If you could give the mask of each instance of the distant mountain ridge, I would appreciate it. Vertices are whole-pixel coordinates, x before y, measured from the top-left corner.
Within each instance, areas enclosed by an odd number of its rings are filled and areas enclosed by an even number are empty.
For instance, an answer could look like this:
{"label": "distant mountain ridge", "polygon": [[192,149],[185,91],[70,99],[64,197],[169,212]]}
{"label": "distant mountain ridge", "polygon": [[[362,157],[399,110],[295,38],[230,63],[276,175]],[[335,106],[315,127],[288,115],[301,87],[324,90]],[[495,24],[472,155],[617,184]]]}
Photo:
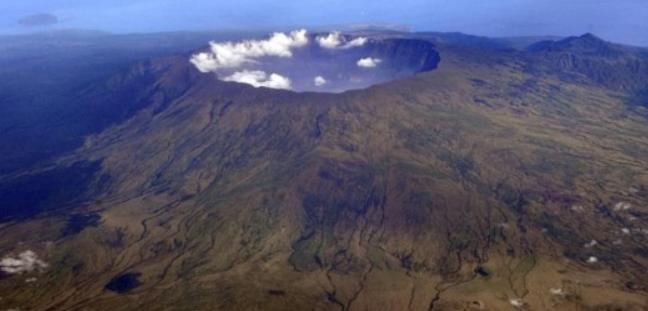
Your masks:
{"label": "distant mountain ridge", "polygon": [[538,42],[529,46],[526,50],[533,52],[570,52],[588,56],[593,56],[609,58],[614,58],[622,56],[625,53],[630,52],[631,48],[616,44],[610,43],[590,33],[589,33],[576,37],[570,37],[560,40],[550,40]]}
{"label": "distant mountain ridge", "polygon": [[607,42],[591,34],[586,34],[578,37],[571,37],[556,41],[543,41],[530,45],[527,49],[533,56],[538,57],[537,66],[542,67],[546,70],[557,72],[575,72],[585,75],[597,83],[610,88],[632,91],[637,91],[645,89],[648,78],[648,50],[640,48],[621,45]]}

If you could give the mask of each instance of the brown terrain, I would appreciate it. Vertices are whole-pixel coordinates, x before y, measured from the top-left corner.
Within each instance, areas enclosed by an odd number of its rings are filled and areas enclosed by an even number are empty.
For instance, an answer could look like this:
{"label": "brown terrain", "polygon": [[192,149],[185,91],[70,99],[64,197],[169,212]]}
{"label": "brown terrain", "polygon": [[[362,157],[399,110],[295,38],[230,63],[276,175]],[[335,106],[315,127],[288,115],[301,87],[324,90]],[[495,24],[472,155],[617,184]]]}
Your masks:
{"label": "brown terrain", "polygon": [[[648,128],[648,55],[644,50],[607,43],[591,35],[535,44],[525,50],[465,47],[432,40],[441,57],[438,69],[364,89],[337,94],[289,92],[221,82],[214,75],[197,72],[184,55],[154,59],[140,64],[106,82],[95,96],[113,96],[135,83],[140,86],[128,95],[143,106],[130,118],[87,138],[82,147],[30,170],[0,176],[0,196],[40,207],[34,217],[0,217],[0,255],[14,257],[29,249],[48,265],[27,273],[0,274],[0,309],[45,310],[648,310]],[[50,189],[57,182],[67,183]]]}

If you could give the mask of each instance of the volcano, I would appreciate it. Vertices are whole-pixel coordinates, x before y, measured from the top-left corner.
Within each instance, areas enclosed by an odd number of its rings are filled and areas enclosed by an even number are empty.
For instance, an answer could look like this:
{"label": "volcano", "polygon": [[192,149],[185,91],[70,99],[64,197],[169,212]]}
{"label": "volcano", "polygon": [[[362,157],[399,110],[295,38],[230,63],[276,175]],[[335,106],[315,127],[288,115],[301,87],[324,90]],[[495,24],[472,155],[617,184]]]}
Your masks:
{"label": "volcano", "polygon": [[[85,98],[121,100],[131,109],[110,125],[87,135],[82,145],[17,172],[0,175],[0,269],[0,307],[33,310],[503,310],[641,310],[648,307],[648,137],[648,114],[640,95],[648,86],[642,76],[648,63],[644,49],[615,45],[589,36],[560,39],[519,49],[493,39],[439,41],[439,34],[367,33],[347,34],[342,44],[365,36],[365,45],[327,51],[311,36],[310,44],[292,49],[291,57],[254,58],[243,67],[200,70],[191,57],[210,51],[210,47],[141,61],[101,83],[84,89]],[[255,86],[223,79],[243,70],[276,73],[292,80],[291,90]],[[375,68],[358,66],[359,59],[374,59]],[[315,85],[317,75],[328,82]],[[27,250],[32,257],[19,261]]]}

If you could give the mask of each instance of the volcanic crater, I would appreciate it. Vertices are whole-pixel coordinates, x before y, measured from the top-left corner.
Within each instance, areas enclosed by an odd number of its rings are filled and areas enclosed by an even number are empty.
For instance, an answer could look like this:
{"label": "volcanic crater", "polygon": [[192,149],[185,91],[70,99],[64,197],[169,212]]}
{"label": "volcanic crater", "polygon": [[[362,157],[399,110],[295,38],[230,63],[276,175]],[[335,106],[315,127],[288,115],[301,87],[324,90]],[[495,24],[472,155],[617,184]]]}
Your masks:
{"label": "volcanic crater", "polygon": [[248,84],[257,87],[284,89],[300,92],[316,92],[339,93],[349,90],[362,89],[378,84],[436,69],[441,59],[432,42],[410,38],[368,38],[360,36],[346,35],[335,32],[324,34],[308,34],[304,31],[294,31],[288,34],[276,32],[267,39],[235,42],[211,42],[209,48],[193,55],[190,61],[203,73],[215,73],[220,80]]}

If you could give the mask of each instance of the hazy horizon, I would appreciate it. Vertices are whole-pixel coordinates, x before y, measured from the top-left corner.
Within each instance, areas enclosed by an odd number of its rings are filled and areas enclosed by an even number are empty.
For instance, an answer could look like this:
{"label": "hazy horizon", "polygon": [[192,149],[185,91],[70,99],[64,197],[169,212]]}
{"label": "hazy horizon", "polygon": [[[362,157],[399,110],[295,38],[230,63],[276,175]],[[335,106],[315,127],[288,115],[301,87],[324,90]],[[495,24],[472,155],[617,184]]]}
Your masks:
{"label": "hazy horizon", "polygon": [[305,3],[291,0],[278,3],[265,0],[255,1],[247,0],[215,3],[204,0],[193,0],[181,2],[166,0],[100,0],[90,3],[78,0],[30,0],[4,4],[0,15],[0,34],[20,34],[62,29],[98,30],[113,33],[144,33],[174,31],[212,31],[224,29],[271,30],[284,30],[296,27],[303,27],[313,29],[335,27],[345,25],[386,25],[418,31],[458,32],[493,37],[534,36],[554,35],[565,36],[593,33],[607,40],[627,44],[648,46],[648,6],[648,1],[634,0],[619,1],[603,0],[592,1],[576,0],[567,3],[554,0],[540,2],[529,0],[497,0],[486,3],[464,0],[455,1],[441,0],[428,1],[418,0],[400,1],[396,8],[392,1],[381,0],[375,1],[326,1],[318,0]]}

